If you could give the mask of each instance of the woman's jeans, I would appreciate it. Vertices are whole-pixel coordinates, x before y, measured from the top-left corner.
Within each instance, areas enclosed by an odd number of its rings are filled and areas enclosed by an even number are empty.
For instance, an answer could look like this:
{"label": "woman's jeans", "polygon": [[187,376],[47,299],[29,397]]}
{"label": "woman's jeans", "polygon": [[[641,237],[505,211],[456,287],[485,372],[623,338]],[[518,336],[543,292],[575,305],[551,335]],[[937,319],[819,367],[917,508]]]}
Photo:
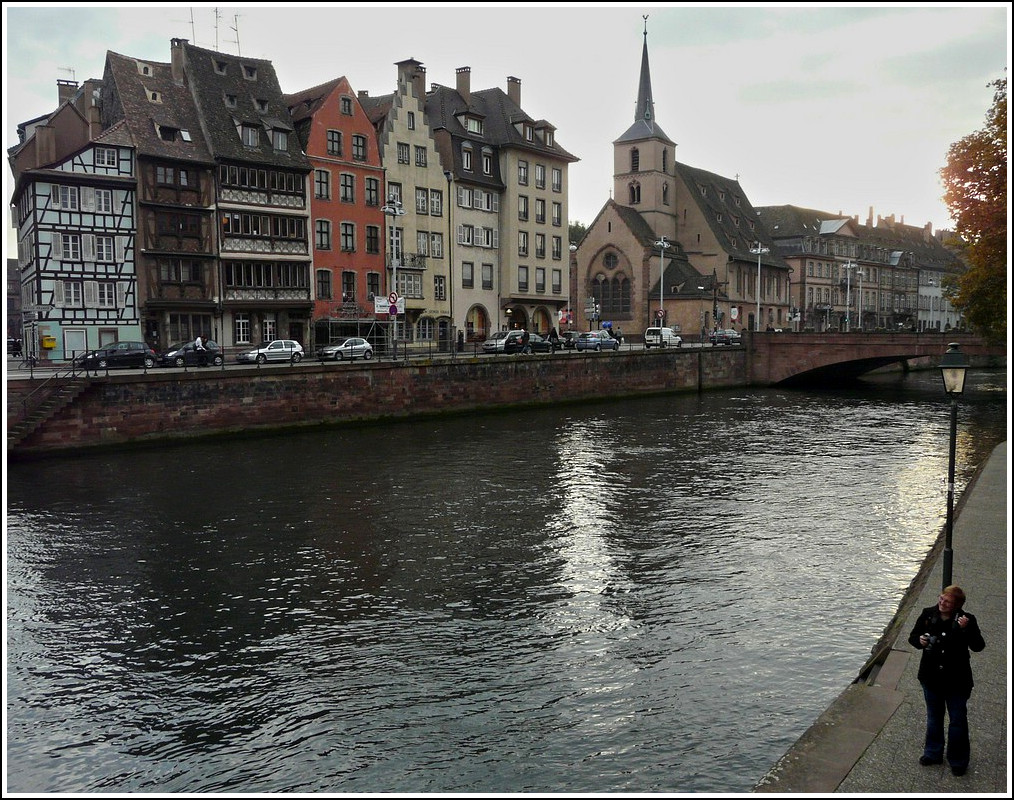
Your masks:
{"label": "woman's jeans", "polygon": [[962,693],[947,692],[929,688],[922,683],[927,712],[927,721],[924,751],[924,756],[935,761],[942,761],[945,753],[944,722],[945,710],[949,720],[946,741],[946,756],[949,765],[953,767],[967,767],[969,762],[970,748],[967,714],[967,704],[968,696]]}

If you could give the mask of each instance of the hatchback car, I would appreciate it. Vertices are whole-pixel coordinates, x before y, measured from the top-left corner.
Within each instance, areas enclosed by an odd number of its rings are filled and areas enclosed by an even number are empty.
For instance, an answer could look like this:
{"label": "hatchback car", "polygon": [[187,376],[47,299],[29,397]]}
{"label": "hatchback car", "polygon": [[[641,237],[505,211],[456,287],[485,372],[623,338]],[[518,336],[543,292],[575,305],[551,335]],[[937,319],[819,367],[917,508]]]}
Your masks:
{"label": "hatchback car", "polygon": [[318,348],[316,352],[317,358],[321,360],[354,360],[358,358],[369,360],[373,358],[373,346],[363,337],[345,337],[333,343]]}
{"label": "hatchback car", "polygon": [[644,346],[646,350],[652,347],[666,347],[671,346],[678,347],[682,347],[682,338],[677,334],[673,328],[667,327],[650,327],[645,330],[644,335]]}
{"label": "hatchback car", "polygon": [[599,330],[597,331],[590,331],[581,333],[576,342],[576,349],[580,351],[585,350],[599,351],[608,349],[619,350],[620,342],[616,339],[606,330]]}
{"label": "hatchback car", "polygon": [[155,367],[158,361],[158,355],[146,342],[126,341],[120,341],[88,352],[75,359],[75,364],[79,367],[86,369],[98,369],[140,367],[149,368]]}
{"label": "hatchback car", "polygon": [[299,342],[292,340],[275,340],[249,350],[238,353],[235,360],[239,363],[252,363],[263,364],[267,362],[299,362],[303,357],[303,349]]}
{"label": "hatchback car", "polygon": [[562,346],[569,349],[573,349],[576,347],[576,343],[581,333],[580,331],[569,330],[563,332],[560,334]]}
{"label": "hatchback car", "polygon": [[[194,341],[174,345],[159,356],[159,365],[177,367],[201,365],[200,353],[196,350]],[[214,341],[208,340],[204,342],[206,365],[221,366],[224,362],[224,355],[221,347]]]}
{"label": "hatchback car", "polygon": [[718,329],[711,333],[709,340],[712,345],[735,345],[740,344],[742,339],[740,333],[733,329]]}

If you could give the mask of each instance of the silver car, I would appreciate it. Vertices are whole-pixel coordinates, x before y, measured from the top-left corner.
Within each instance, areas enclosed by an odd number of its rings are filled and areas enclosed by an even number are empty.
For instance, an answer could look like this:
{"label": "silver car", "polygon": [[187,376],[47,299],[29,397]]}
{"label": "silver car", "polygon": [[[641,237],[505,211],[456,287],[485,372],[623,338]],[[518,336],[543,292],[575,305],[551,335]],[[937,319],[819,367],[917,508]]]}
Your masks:
{"label": "silver car", "polygon": [[354,360],[358,358],[369,360],[373,358],[373,347],[367,340],[361,337],[346,337],[335,342],[317,349],[317,358],[321,360]]}
{"label": "silver car", "polygon": [[619,350],[620,342],[611,335],[608,331],[604,330],[590,331],[581,333],[576,342],[576,350],[581,351],[587,350],[598,351],[611,349],[614,350]]}
{"label": "silver car", "polygon": [[292,340],[275,340],[247,351],[241,352],[236,355],[236,362],[241,363],[255,363],[262,364],[269,361],[276,362],[288,362],[295,363],[300,361],[303,357],[303,349],[299,342]]}

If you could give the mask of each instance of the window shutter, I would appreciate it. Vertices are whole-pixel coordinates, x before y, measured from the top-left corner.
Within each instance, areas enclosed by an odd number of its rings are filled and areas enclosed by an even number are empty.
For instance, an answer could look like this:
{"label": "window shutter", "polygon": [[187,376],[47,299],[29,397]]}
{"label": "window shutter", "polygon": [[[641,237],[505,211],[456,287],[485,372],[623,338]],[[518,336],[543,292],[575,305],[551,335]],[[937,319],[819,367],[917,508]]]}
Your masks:
{"label": "window shutter", "polygon": [[493,228],[493,243],[492,245],[495,250],[499,247],[498,234],[498,230]]}
{"label": "window shutter", "polygon": [[126,244],[126,238],[121,236],[114,237],[115,259],[118,262],[122,262],[125,260]]}
{"label": "window shutter", "polygon": [[82,234],[82,256],[84,261],[94,262],[95,258],[95,234]]}
{"label": "window shutter", "polygon": [[128,283],[123,281],[119,281],[115,283],[116,297],[116,304],[117,308],[126,308],[126,298],[128,286]]}
{"label": "window shutter", "polygon": [[457,244],[464,244],[464,230],[463,225],[457,225]]}
{"label": "window shutter", "polygon": [[54,233],[51,238],[52,248],[52,257],[57,260],[63,260],[62,234]]}
{"label": "window shutter", "polygon": [[81,187],[81,211],[94,212],[95,210],[95,189],[91,187]]}
{"label": "window shutter", "polygon": [[84,290],[84,303],[85,307],[96,307],[98,304],[98,283],[95,281],[85,281],[83,286]]}
{"label": "window shutter", "polygon": [[55,281],[53,289],[53,305],[57,307],[63,307],[65,303],[64,281]]}
{"label": "window shutter", "polygon": [[51,184],[50,204],[51,208],[58,210],[62,208],[60,197],[60,186],[57,184]]}

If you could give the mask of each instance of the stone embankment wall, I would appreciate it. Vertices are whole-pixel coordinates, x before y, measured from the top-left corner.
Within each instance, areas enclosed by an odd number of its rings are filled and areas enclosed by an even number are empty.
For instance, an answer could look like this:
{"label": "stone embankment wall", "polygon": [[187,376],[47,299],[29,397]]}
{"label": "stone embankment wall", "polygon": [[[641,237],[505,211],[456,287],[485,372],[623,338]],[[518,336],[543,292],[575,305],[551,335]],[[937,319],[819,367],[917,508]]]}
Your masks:
{"label": "stone embankment wall", "polygon": [[[71,405],[59,411],[8,453],[16,457],[63,451],[229,434],[255,433],[284,428],[339,424],[503,408],[748,386],[747,352],[742,347],[698,350],[657,350],[649,352],[587,354],[565,353],[550,356],[439,359],[404,362],[312,363],[220,370],[215,368],[104,375],[90,378],[90,385]],[[37,381],[8,382],[8,426],[22,415],[21,399]]]}

